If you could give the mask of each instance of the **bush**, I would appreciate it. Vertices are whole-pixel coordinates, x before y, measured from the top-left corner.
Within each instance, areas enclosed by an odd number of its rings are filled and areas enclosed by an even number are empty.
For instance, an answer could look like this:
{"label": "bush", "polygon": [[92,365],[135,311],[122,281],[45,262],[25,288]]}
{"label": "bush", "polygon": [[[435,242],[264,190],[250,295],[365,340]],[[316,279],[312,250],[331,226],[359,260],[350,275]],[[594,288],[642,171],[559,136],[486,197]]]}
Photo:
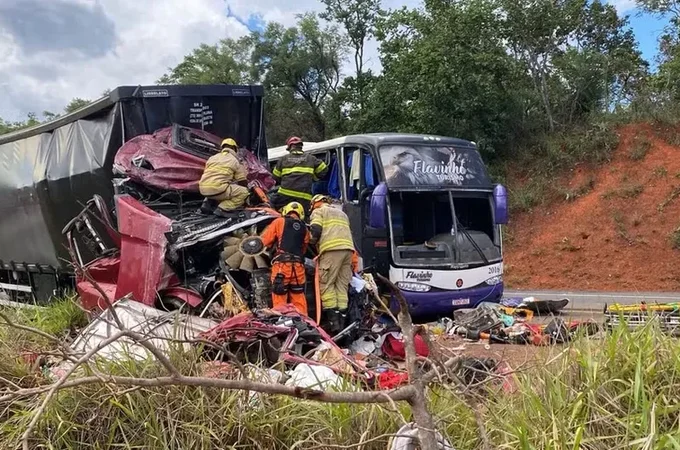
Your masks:
{"label": "bush", "polygon": [[647,154],[651,148],[651,143],[646,135],[637,135],[634,139],[629,154],[630,159],[637,161],[644,159]]}
{"label": "bush", "polygon": [[509,207],[512,212],[518,211],[521,212],[529,211],[538,205],[555,200],[560,194],[552,180],[544,176],[537,175],[523,184],[509,190]]}

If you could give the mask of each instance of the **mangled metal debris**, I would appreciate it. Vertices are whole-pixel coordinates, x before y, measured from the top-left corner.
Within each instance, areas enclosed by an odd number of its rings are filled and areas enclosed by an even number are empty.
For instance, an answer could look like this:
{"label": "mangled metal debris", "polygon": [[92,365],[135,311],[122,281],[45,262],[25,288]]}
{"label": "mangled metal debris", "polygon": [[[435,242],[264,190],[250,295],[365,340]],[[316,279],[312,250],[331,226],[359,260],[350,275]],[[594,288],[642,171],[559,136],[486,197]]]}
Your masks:
{"label": "mangled metal debris", "polygon": [[[172,345],[187,351],[200,333],[205,332],[219,323],[216,321],[185,314],[179,311],[165,312],[132,300],[124,299],[115,303],[111,309],[106,309],[78,334],[71,347],[77,353],[84,354],[94,349],[105,341],[121,331],[114,317],[114,312],[127,330],[133,331],[149,338],[149,342],[165,353],[169,353]],[[98,351],[96,356],[111,360],[122,360],[126,358],[141,360],[152,358],[152,354],[145,348],[128,337],[123,337]]]}

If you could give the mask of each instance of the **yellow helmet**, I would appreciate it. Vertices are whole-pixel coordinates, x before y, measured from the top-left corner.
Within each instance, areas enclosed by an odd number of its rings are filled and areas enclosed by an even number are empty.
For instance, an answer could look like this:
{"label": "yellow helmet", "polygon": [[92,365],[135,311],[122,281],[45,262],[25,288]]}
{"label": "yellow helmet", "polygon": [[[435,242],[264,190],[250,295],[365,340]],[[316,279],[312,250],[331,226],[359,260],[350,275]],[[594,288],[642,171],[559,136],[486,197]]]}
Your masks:
{"label": "yellow helmet", "polygon": [[316,209],[319,205],[319,203],[330,203],[330,198],[326,195],[322,194],[318,194],[314,196],[313,196],[311,200],[311,204],[310,209],[312,210]]}
{"label": "yellow helmet", "polygon": [[304,220],[305,213],[304,208],[300,203],[296,202],[290,202],[281,209],[281,213],[285,216],[289,215],[291,213],[296,213],[300,219],[300,220]]}
{"label": "yellow helmet", "polygon": [[237,151],[238,147],[238,146],[235,140],[231,138],[224,138],[221,144],[221,149],[227,147]]}

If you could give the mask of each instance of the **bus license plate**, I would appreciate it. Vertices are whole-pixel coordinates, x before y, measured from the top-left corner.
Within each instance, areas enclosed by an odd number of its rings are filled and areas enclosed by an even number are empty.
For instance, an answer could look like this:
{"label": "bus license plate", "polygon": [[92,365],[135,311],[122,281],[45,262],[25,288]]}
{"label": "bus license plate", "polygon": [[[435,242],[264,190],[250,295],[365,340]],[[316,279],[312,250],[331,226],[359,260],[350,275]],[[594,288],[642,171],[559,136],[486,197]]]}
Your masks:
{"label": "bus license plate", "polygon": [[456,299],[452,300],[452,305],[454,306],[458,306],[467,305],[470,303],[470,299],[468,298],[465,298],[461,299]]}

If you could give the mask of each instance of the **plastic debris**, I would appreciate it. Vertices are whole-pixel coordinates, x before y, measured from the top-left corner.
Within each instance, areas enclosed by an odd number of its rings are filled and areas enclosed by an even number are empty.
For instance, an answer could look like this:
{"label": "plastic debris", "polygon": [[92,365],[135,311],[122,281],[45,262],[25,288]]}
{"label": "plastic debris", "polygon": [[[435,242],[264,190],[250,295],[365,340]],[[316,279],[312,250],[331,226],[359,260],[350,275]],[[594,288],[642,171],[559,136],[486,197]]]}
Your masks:
{"label": "plastic debris", "polygon": [[367,284],[368,283],[361,278],[357,276],[353,276],[350,282],[350,286],[356,290],[356,292],[361,292],[366,288]]}
{"label": "plastic debris", "polygon": [[330,389],[338,389],[343,386],[343,381],[331,368],[324,366],[312,366],[308,364],[302,363],[297,365],[293,371],[286,372],[290,377],[285,383],[286,386],[295,386],[305,388],[312,388],[323,391]]}
{"label": "plastic debris", "polygon": [[[401,427],[397,432],[395,437],[390,439],[388,446],[388,450],[415,450],[419,448],[418,441],[418,427],[413,423],[408,423]],[[438,450],[456,450],[439,432],[435,430],[435,434],[438,444]]]}
{"label": "plastic debris", "polygon": [[[167,353],[170,345],[169,340],[173,339],[187,342],[196,338],[199,333],[204,332],[215,326],[218,322],[204,318],[182,314],[178,311],[166,312],[153,308],[132,300],[124,299],[117,302],[113,305],[114,312],[127,329],[149,337],[149,341],[160,350]],[[120,331],[116,324],[111,311],[107,309],[97,318],[81,331],[72,345],[73,350],[83,354],[98,346],[102,342]],[[97,356],[111,360],[120,360],[128,356],[135,359],[142,360],[152,357],[151,353],[141,345],[134,343],[131,339],[123,337],[98,351]],[[185,350],[190,349],[190,343],[183,344]]]}
{"label": "plastic debris", "polygon": [[355,355],[359,355],[364,357],[375,353],[380,348],[376,345],[376,341],[369,336],[365,335],[353,342],[350,346],[350,352]]}

